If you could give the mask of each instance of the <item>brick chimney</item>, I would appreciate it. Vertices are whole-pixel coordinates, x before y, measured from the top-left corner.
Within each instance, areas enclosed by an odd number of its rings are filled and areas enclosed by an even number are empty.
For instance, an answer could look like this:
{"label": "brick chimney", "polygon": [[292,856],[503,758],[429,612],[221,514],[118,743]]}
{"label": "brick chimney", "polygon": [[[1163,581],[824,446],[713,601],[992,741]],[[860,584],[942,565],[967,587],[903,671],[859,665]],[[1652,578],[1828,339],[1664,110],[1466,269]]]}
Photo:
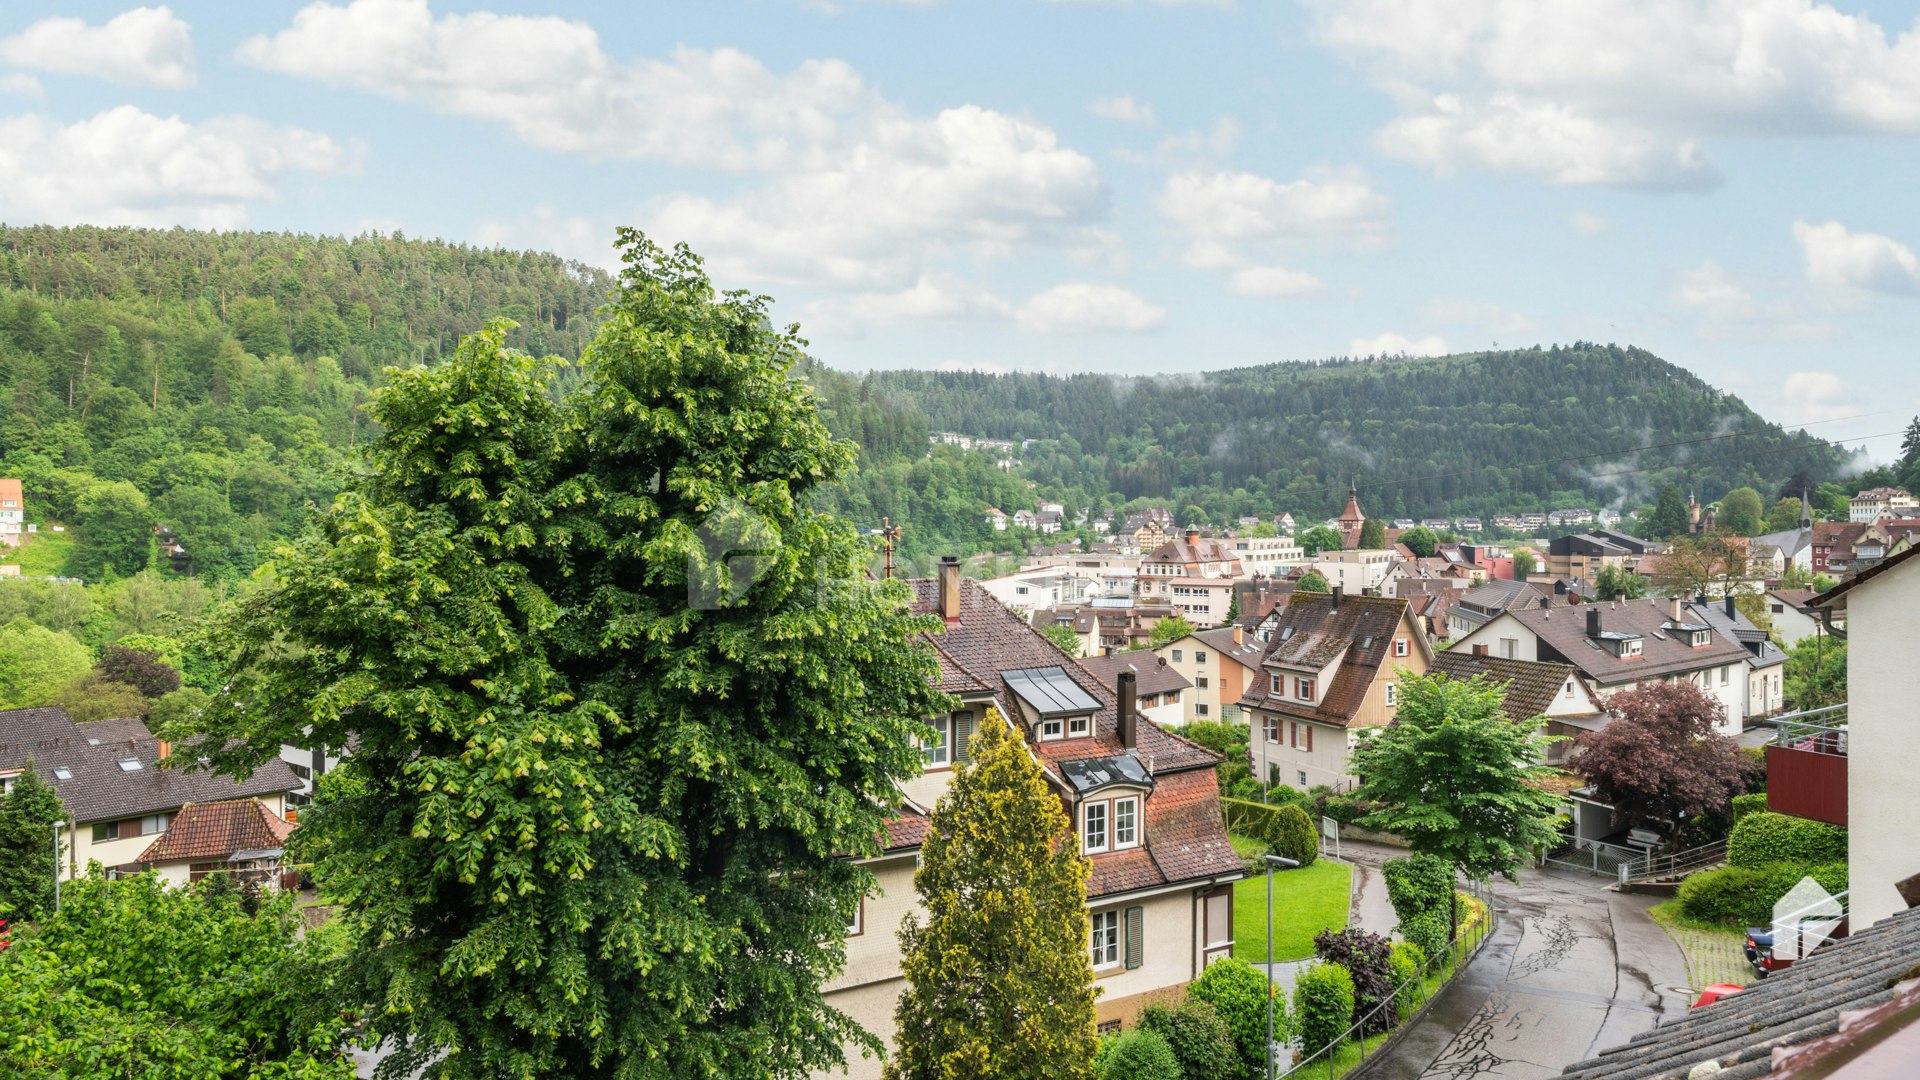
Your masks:
{"label": "brick chimney", "polygon": [[1240,645],[1244,643],[1243,634],[1243,628],[1239,623],[1235,623],[1232,628],[1233,638],[1236,645]]}
{"label": "brick chimney", "polygon": [[1190,545],[1195,545],[1200,537],[1199,530],[1192,528],[1188,528],[1184,534],[1186,543]]}
{"label": "brick chimney", "polygon": [[1118,733],[1123,746],[1130,748],[1138,747],[1137,695],[1136,691],[1137,675],[1130,670],[1118,673],[1116,691],[1118,702]]}
{"label": "brick chimney", "polygon": [[1601,609],[1596,606],[1590,606],[1586,612],[1586,629],[1588,637],[1597,639],[1603,631]]}
{"label": "brick chimney", "polygon": [[1488,644],[1476,644],[1472,646],[1472,655],[1479,657],[1486,657],[1490,655],[1490,650]]}
{"label": "brick chimney", "polygon": [[947,623],[956,623],[960,620],[961,604],[961,568],[958,556],[948,555],[942,557],[939,568],[939,594],[941,614]]}

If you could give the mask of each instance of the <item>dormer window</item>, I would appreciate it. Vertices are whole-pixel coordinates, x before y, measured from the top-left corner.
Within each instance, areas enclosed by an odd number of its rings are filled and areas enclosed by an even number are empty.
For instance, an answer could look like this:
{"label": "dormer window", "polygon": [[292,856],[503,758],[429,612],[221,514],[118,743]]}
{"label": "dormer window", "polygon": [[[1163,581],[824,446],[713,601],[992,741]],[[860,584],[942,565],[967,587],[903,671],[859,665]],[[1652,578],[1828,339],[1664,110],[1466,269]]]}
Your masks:
{"label": "dormer window", "polygon": [[1083,852],[1088,855],[1133,849],[1141,845],[1140,827],[1141,799],[1139,795],[1127,795],[1109,799],[1091,800],[1083,803],[1081,811]]}
{"label": "dormer window", "polygon": [[1043,720],[1039,727],[1041,740],[1057,740],[1063,738],[1064,732],[1064,724],[1062,719],[1058,718]]}
{"label": "dormer window", "polygon": [[1082,817],[1083,848],[1087,855],[1102,853],[1109,849],[1108,821],[1108,802],[1089,802],[1083,806]]}
{"label": "dormer window", "polygon": [[1636,637],[1616,640],[1614,643],[1616,655],[1621,658],[1629,658],[1641,656],[1643,651],[1643,644],[1641,639]]}
{"label": "dormer window", "polygon": [[1711,631],[1695,631],[1692,635],[1692,643],[1693,647],[1702,647],[1710,644],[1711,640]]}
{"label": "dormer window", "polygon": [[1281,696],[1284,691],[1285,680],[1284,676],[1277,674],[1270,674],[1270,696]]}
{"label": "dormer window", "polygon": [[1067,737],[1072,738],[1087,737],[1091,732],[1092,716],[1074,716],[1067,719]]}
{"label": "dormer window", "polygon": [[1315,684],[1316,680],[1310,678],[1296,677],[1295,682],[1296,697],[1300,700],[1306,702],[1314,702]]}

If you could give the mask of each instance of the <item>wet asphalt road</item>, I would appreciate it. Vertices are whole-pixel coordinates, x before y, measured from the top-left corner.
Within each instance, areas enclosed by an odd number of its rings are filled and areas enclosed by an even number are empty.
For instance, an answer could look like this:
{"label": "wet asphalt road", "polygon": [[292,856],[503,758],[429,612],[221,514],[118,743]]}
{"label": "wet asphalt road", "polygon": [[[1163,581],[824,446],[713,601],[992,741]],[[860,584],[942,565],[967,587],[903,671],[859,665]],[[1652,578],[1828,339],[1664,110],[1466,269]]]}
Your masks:
{"label": "wet asphalt road", "polygon": [[1645,913],[1651,898],[1607,892],[1604,880],[1559,872],[1526,871],[1518,887],[1502,882],[1494,890],[1502,922],[1486,947],[1415,1028],[1362,1076],[1367,1080],[1541,1080],[1686,1010],[1691,1000],[1684,954]]}

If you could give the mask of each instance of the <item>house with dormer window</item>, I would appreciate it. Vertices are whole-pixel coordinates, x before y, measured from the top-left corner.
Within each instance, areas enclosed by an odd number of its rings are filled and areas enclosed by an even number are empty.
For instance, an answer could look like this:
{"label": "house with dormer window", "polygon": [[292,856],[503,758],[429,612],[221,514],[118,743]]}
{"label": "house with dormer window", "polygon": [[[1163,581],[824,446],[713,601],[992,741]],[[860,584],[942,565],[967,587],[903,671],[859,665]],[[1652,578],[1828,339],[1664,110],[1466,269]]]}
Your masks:
{"label": "house with dormer window", "polygon": [[[846,968],[828,987],[827,1002],[885,1040],[894,1034],[894,1007],[903,988],[897,934],[901,920],[918,904],[911,879],[935,807],[983,723],[1011,723],[1030,747],[1072,823],[1072,838],[1089,862],[1087,945],[1098,988],[1097,1021],[1108,1031],[1131,1022],[1145,1004],[1175,993],[1232,949],[1232,884],[1244,874],[1225,832],[1216,779],[1217,755],[1159,727],[1142,709],[1141,672],[1122,664],[1098,673],[1072,659],[973,580],[962,578],[958,560],[943,560],[938,578],[914,581],[916,612],[939,616],[944,628],[926,638],[937,662],[939,686],[955,700],[950,710],[929,720],[920,738],[923,772],[901,785],[902,807],[889,820],[882,854],[866,861],[876,885],[850,918]],[[848,1069],[855,1078],[879,1077],[881,1063],[852,1054]],[[1135,661],[1158,666],[1153,654],[1141,652]]]}
{"label": "house with dormer window", "polygon": [[1771,679],[1779,670],[1772,657],[1750,652],[1731,622],[1718,628],[1704,609],[1675,597],[1508,610],[1453,642],[1453,651],[1473,652],[1479,648],[1498,658],[1570,664],[1590,683],[1602,701],[1613,693],[1653,682],[1688,680],[1715,697],[1727,710],[1723,733],[1738,735],[1748,714],[1749,672],[1757,670]]}
{"label": "house with dormer window", "polygon": [[1390,724],[1397,706],[1399,673],[1423,674],[1434,656],[1424,628],[1405,599],[1348,595],[1338,585],[1328,594],[1294,593],[1286,607],[1277,607],[1255,631],[1265,647],[1255,678],[1237,703],[1250,720],[1254,775],[1301,789],[1323,784],[1343,789],[1357,783],[1350,770],[1350,753],[1365,730]]}

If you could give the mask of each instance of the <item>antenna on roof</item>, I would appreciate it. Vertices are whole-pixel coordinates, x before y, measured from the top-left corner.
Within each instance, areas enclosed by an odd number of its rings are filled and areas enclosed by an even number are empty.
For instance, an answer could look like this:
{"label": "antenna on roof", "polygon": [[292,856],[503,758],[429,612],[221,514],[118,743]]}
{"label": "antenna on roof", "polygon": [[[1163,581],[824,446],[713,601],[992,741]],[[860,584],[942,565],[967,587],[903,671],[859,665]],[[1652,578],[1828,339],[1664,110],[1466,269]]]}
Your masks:
{"label": "antenna on roof", "polygon": [[883,575],[885,579],[891,580],[894,575],[894,557],[895,545],[901,534],[901,529],[891,524],[890,517],[883,517],[883,526],[879,533],[883,542],[885,561]]}

